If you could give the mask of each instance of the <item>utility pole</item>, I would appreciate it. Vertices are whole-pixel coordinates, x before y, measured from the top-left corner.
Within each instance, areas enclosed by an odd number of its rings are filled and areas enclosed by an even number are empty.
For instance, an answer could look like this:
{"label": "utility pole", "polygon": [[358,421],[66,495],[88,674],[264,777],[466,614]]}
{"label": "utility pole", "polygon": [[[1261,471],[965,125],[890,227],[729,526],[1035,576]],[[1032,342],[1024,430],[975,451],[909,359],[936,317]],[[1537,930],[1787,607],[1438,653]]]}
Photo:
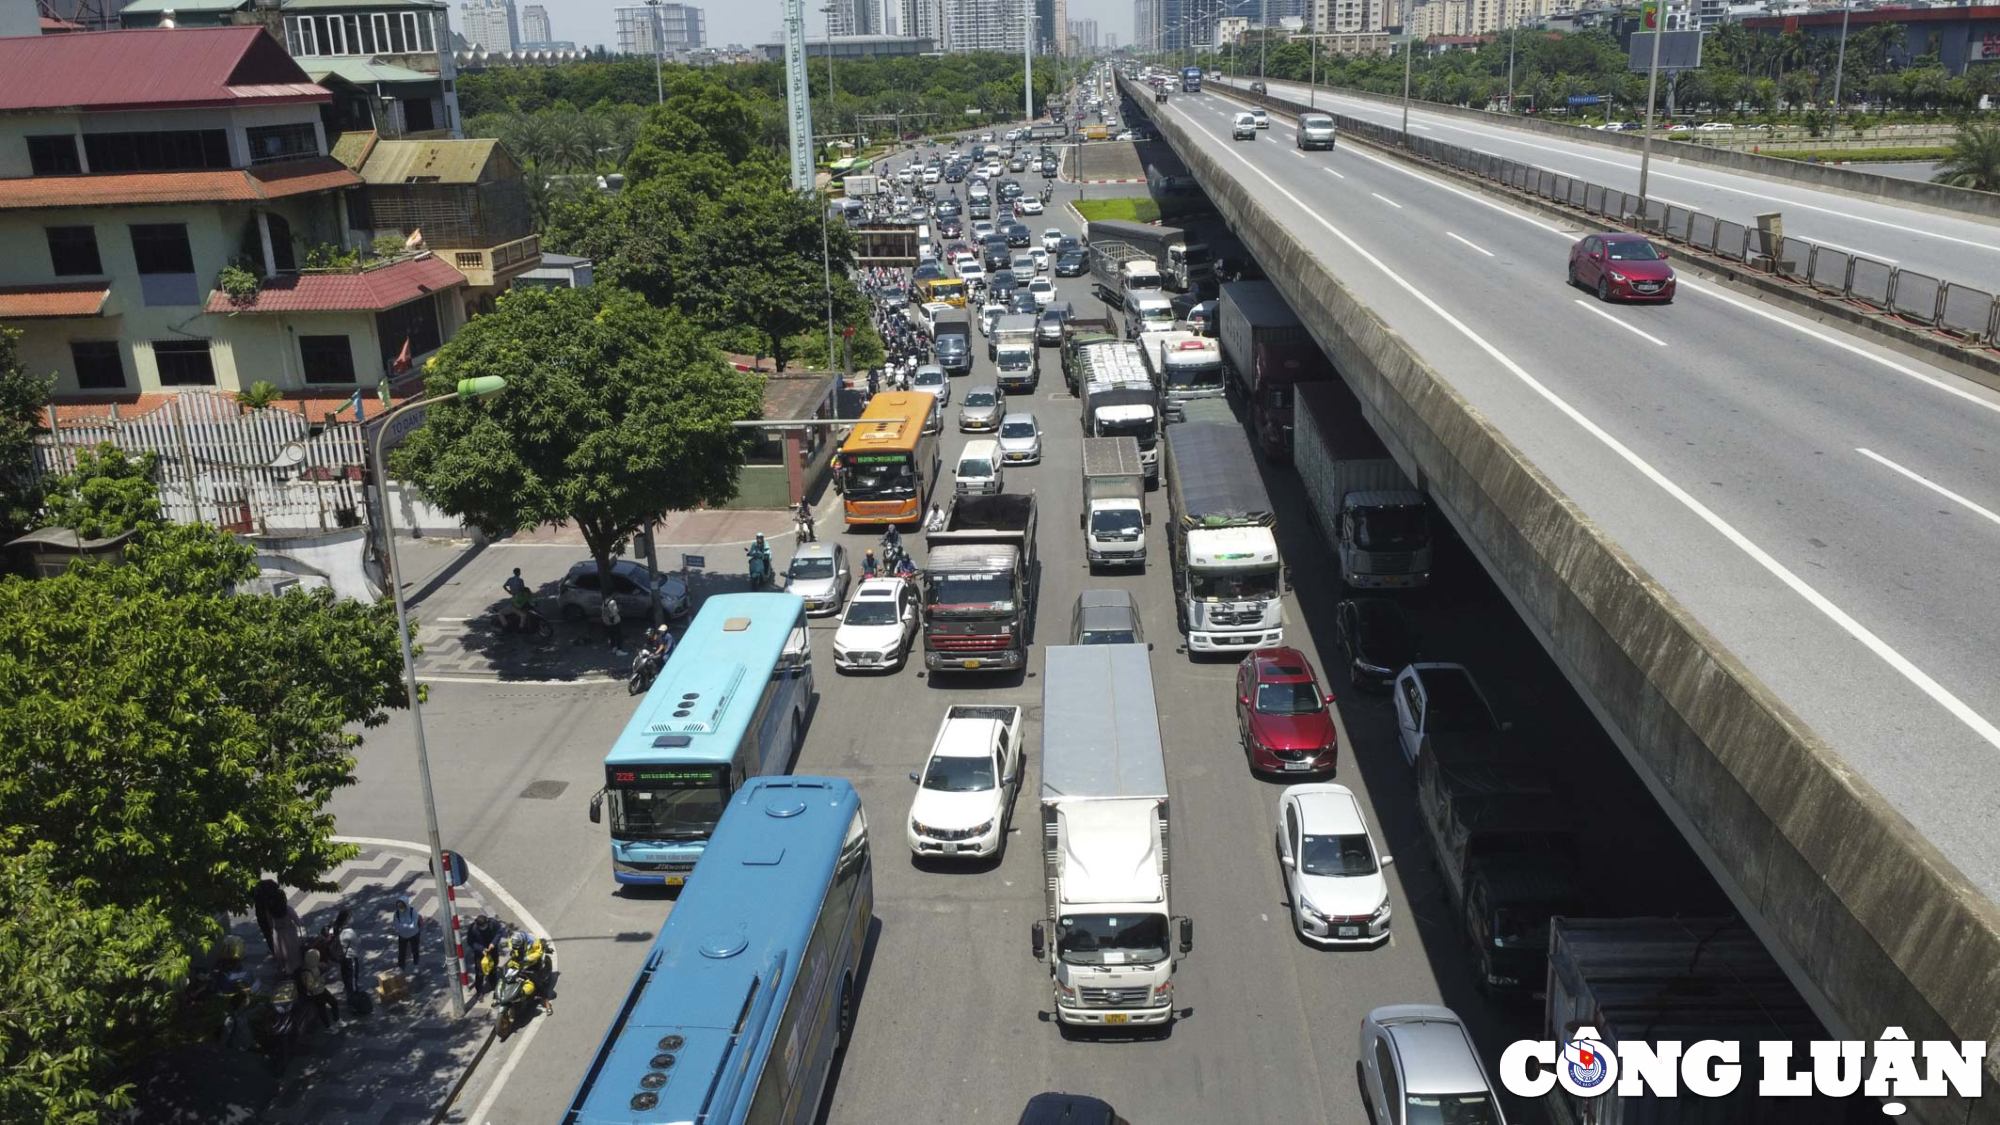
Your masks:
{"label": "utility pole", "polygon": [[1646,109],[1642,142],[1642,156],[1638,183],[1639,209],[1638,217],[1643,225],[1647,209],[1647,193],[1650,159],[1654,128],[1654,109],[1659,70],[1660,45],[1665,29],[1665,8],[1663,0],[1646,0],[1642,5],[1642,26],[1649,22],[1652,26],[1651,60],[1648,80]]}
{"label": "utility pole", "polygon": [[1034,0],[1021,0],[1024,11],[1024,112],[1026,121],[1032,123],[1035,118],[1032,85],[1032,60],[1034,41],[1034,29],[1037,16],[1033,9]]}
{"label": "utility pole", "polygon": [[663,67],[662,63],[664,47],[660,11],[663,0],[645,0],[650,11],[652,19],[656,69],[656,91],[658,104],[664,104],[663,82]]}
{"label": "utility pole", "polygon": [[1413,0],[1406,0],[1403,19],[1403,31],[1405,38],[1405,54],[1406,60],[1402,108],[1402,130],[1406,147],[1408,142],[1409,130],[1409,116],[1413,52],[1415,40],[1409,24],[1413,16]]}
{"label": "utility pole", "polygon": [[1842,12],[1842,20],[1833,90],[1833,110],[1835,115],[1834,128],[1837,133],[1842,104],[1840,99],[1841,81],[1844,70],[1844,55],[1848,32],[1849,17],[1851,9],[1851,0],[1844,0]]}
{"label": "utility pole", "polygon": [[1514,89],[1516,45],[1520,28],[1518,19],[1510,28],[1509,41],[1508,92],[1508,113],[1514,113]]}
{"label": "utility pole", "polygon": [[1268,0],[1260,0],[1260,41],[1259,64],[1259,80],[1266,79],[1265,67],[1266,63],[1268,39]]}

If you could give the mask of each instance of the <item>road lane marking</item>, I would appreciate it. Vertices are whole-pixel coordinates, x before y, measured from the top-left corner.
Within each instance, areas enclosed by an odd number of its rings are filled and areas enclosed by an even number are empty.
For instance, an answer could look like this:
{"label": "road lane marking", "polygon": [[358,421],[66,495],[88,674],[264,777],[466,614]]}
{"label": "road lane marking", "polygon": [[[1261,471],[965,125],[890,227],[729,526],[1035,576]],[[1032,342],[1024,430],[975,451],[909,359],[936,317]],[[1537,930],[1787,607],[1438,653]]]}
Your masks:
{"label": "road lane marking", "polygon": [[[1206,129],[1195,125],[1215,143],[1217,152],[1227,153],[1394,283],[1493,359],[1517,379],[1715,531],[1994,748],[2000,749],[2000,726],[1996,726],[1687,491],[1535,377],[1456,316],[1255,165]],[[1999,411],[2000,404],[1986,404]]]}
{"label": "road lane marking", "polygon": [[1331,174],[1340,179],[1345,179],[1345,175],[1330,167],[1322,166],[1323,170]]}
{"label": "road lane marking", "polygon": [[1403,209],[1401,204],[1399,204],[1378,193],[1371,192],[1370,194],[1379,200],[1397,209]]}
{"label": "road lane marking", "polygon": [[1488,257],[1494,257],[1493,253],[1461,237],[1450,231],[1446,231],[1447,236],[1476,251]]}
{"label": "road lane marking", "polygon": [[1923,486],[1957,503],[1990,522],[2000,525],[2000,514],[1993,511],[1921,475],[1866,448],[1857,448],[1856,452]]}
{"label": "road lane marking", "polygon": [[1574,303],[1588,311],[1597,315],[1626,330],[1659,346],[1666,347],[1666,342],[1627,323],[1606,311],[1579,297]]}
{"label": "road lane marking", "polygon": [[1554,234],[1567,238],[1571,237],[1570,233],[1536,219],[1495,201],[1452,186],[1394,161],[1350,147],[1347,151],[1362,158],[1371,160],[1383,166],[1416,178],[1426,183]]}

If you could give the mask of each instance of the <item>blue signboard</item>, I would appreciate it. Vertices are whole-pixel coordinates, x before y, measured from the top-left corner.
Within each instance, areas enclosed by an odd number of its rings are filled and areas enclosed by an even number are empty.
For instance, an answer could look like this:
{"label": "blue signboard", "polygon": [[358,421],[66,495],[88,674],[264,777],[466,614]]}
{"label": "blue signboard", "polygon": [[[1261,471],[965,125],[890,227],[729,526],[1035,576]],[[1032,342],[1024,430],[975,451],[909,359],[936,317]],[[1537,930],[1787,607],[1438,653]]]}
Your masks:
{"label": "blue signboard", "polygon": [[1572,107],[1597,105],[1601,103],[1601,96],[1592,94],[1588,95],[1572,95],[1567,98],[1567,104]]}

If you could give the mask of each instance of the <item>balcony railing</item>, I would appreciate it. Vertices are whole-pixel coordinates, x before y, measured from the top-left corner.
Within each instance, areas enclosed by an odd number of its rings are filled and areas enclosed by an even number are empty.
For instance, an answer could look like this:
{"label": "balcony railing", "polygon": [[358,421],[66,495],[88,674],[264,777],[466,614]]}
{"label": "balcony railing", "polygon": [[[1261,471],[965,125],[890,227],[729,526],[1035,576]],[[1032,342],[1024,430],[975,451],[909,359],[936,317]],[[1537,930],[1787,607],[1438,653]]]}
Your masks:
{"label": "balcony railing", "polygon": [[453,265],[476,286],[495,284],[499,276],[520,268],[531,268],[540,258],[540,235],[529,236],[491,247],[471,249],[456,249],[451,251]]}

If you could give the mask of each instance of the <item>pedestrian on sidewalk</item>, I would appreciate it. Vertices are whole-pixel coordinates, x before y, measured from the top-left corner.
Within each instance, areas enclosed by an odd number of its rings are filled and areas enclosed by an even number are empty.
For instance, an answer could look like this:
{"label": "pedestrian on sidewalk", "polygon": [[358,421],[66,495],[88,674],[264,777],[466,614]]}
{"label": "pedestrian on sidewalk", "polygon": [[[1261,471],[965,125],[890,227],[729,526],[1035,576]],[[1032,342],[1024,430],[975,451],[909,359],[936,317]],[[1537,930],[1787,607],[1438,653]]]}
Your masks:
{"label": "pedestrian on sidewalk", "polygon": [[326,959],[338,964],[345,994],[351,998],[358,992],[357,973],[357,960],[349,945],[356,937],[351,927],[351,909],[344,907],[339,910],[333,923],[321,932],[320,947],[327,951]]}
{"label": "pedestrian on sidewalk", "polygon": [[327,985],[321,965],[320,952],[316,949],[309,949],[305,952],[297,983],[300,993],[306,1003],[318,1011],[326,1027],[338,1032],[339,1018],[338,1004]]}
{"label": "pedestrian on sidewalk", "polygon": [[615,596],[606,596],[601,599],[600,616],[606,639],[615,655],[623,656],[627,653],[622,647],[622,614]]}
{"label": "pedestrian on sidewalk", "polygon": [[398,942],[398,965],[400,971],[407,964],[420,967],[420,947],[421,917],[406,897],[398,897],[397,907],[392,917],[392,926]]}
{"label": "pedestrian on sidewalk", "polygon": [[254,894],[258,924],[273,958],[278,964],[280,972],[288,976],[296,972],[301,964],[300,920],[282,887],[272,879],[261,880]]}

